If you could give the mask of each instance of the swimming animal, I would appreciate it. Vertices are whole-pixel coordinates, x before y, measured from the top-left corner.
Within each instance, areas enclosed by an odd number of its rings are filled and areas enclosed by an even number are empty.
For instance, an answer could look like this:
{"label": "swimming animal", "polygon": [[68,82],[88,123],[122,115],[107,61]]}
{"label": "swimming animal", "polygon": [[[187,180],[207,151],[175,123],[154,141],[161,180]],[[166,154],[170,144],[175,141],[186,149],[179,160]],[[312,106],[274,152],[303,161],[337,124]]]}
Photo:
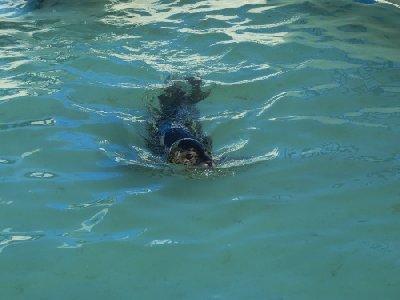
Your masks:
{"label": "swimming animal", "polygon": [[212,145],[211,138],[205,135],[199,120],[199,113],[196,104],[207,97],[210,94],[201,90],[202,80],[197,77],[188,77],[183,80],[172,80],[158,97],[159,105],[159,109],[153,109],[151,113],[153,119],[149,122],[147,143],[150,148],[155,152],[163,156],[170,163],[196,167],[212,168],[214,164],[212,157]]}

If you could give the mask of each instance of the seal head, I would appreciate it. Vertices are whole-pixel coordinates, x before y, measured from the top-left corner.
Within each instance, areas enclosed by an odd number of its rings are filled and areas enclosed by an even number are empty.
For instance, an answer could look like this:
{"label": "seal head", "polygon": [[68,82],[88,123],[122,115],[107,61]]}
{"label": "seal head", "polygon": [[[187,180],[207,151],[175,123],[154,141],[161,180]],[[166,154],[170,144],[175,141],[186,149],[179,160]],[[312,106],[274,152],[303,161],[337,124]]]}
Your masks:
{"label": "seal head", "polygon": [[202,144],[198,141],[192,138],[184,138],[178,140],[173,143],[168,152],[168,161],[172,163],[185,165],[189,166],[193,166],[211,168],[213,167],[213,162],[211,157]]}

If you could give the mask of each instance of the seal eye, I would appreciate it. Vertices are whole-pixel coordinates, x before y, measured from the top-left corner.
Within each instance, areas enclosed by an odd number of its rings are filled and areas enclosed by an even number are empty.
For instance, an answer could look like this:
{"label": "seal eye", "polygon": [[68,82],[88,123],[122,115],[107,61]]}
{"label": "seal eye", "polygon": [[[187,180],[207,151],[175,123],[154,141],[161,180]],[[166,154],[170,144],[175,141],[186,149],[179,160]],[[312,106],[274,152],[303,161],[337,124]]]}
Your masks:
{"label": "seal eye", "polygon": [[186,154],[186,159],[192,159],[192,157],[193,157],[191,153],[187,153],[189,154]]}

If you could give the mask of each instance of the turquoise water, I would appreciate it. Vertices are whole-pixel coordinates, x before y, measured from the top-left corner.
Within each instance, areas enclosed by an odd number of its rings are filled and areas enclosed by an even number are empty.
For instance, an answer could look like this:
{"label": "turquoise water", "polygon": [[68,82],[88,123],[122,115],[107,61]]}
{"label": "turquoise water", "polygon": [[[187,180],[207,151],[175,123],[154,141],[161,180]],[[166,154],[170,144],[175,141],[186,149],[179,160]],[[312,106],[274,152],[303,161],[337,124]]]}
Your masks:
{"label": "turquoise water", "polygon": [[[0,0],[0,299],[400,299],[400,3],[393,1],[238,1],[138,1],[128,0],[27,2],[20,0]],[[168,76],[182,76],[196,74],[202,77],[212,94],[199,105],[204,130],[212,137],[218,165],[213,172],[195,172],[173,169],[147,151],[143,137],[147,116],[146,106],[160,90]]]}

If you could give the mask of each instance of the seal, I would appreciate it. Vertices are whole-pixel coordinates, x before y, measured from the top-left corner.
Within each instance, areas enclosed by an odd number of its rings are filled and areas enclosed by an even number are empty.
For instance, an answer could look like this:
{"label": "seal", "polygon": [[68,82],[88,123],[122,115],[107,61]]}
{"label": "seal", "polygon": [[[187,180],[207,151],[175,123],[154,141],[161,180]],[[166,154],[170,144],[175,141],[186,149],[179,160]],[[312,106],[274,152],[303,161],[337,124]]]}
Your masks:
{"label": "seal", "polygon": [[168,85],[158,97],[160,108],[152,113],[153,119],[148,129],[149,133],[149,137],[147,141],[150,148],[159,154],[163,155],[166,161],[170,163],[188,166],[211,168],[214,166],[211,151],[212,145],[211,138],[205,135],[198,119],[199,113],[196,104],[207,97],[210,94],[201,90],[202,80],[197,77],[189,77],[182,80],[174,80]]}

